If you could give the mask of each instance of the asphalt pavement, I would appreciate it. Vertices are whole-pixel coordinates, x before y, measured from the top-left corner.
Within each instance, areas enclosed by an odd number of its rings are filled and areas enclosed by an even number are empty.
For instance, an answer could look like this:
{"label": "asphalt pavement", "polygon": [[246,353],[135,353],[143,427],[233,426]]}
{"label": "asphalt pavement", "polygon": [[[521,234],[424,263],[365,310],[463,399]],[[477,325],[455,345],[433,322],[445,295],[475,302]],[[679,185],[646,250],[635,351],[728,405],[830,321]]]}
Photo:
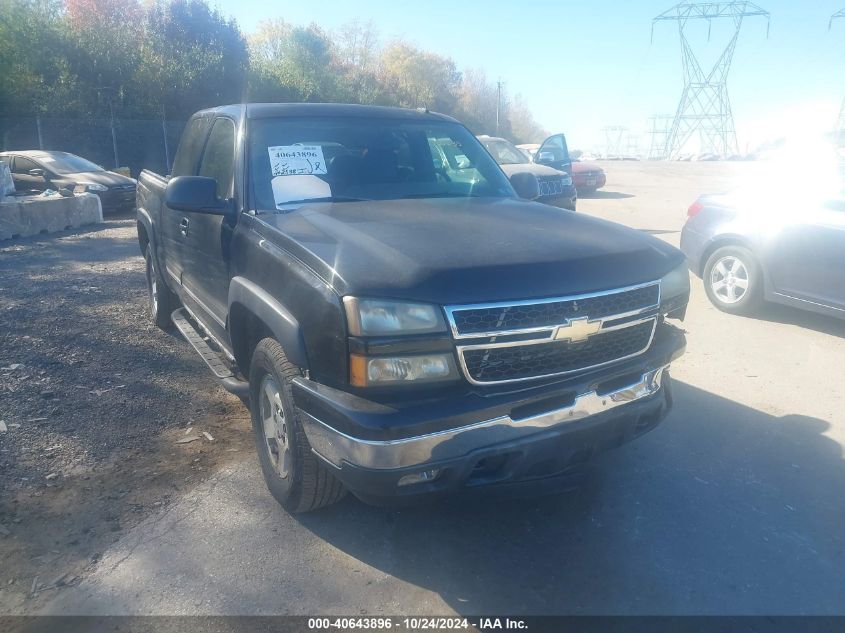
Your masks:
{"label": "asphalt pavement", "polygon": [[[653,433],[597,459],[582,490],[562,496],[492,503],[482,500],[396,510],[374,509],[350,497],[334,507],[310,515],[290,516],[267,493],[254,455],[227,464],[203,483],[126,533],[102,555],[95,570],[78,585],[63,590],[44,606],[43,613],[73,614],[845,614],[845,463],[842,448],[845,437],[845,323],[773,306],[756,319],[721,314],[709,304],[696,279],[686,322],[688,353],[673,365],[675,410]],[[676,244],[686,208],[700,192],[720,190],[742,176],[747,166],[715,163],[625,163],[605,163],[609,185],[594,198],[579,200],[579,211],[623,222]]]}

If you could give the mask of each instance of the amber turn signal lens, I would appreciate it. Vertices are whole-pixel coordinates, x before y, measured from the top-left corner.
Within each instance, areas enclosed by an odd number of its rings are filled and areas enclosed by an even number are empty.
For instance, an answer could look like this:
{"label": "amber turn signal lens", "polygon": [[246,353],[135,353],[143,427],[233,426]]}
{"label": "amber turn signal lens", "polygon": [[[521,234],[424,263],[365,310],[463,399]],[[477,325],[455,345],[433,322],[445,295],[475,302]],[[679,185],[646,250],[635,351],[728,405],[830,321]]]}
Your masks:
{"label": "amber turn signal lens", "polygon": [[362,387],[367,385],[367,358],[356,354],[350,354],[350,383],[354,386],[358,386]]}

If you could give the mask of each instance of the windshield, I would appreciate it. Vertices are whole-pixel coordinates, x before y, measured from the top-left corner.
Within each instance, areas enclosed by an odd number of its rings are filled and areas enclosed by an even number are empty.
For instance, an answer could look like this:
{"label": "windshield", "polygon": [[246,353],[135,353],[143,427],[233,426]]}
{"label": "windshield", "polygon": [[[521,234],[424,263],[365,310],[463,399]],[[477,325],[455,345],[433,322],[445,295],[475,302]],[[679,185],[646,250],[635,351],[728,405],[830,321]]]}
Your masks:
{"label": "windshield", "polygon": [[81,157],[71,154],[61,154],[55,153],[38,159],[50,170],[59,174],[67,174],[87,172],[97,172],[104,171],[103,168]]}
{"label": "windshield", "polygon": [[499,165],[518,164],[522,164],[530,162],[525,154],[508,141],[501,139],[487,140],[482,141],[484,145]]}
{"label": "windshield", "polygon": [[250,125],[250,168],[253,209],[270,209],[305,200],[332,201],[442,197],[514,197],[515,193],[506,177],[468,130],[459,124],[439,121],[409,121],[387,118],[332,117],[285,117],[251,120]]}

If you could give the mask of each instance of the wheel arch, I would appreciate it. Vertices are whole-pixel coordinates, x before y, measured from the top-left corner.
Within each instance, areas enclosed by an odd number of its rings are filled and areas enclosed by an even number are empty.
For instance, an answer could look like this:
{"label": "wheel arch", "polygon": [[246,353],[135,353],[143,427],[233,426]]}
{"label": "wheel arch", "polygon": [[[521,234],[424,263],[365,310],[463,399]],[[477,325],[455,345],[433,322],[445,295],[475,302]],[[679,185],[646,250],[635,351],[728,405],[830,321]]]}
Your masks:
{"label": "wheel arch", "polygon": [[248,375],[252,354],[258,342],[267,337],[272,337],[280,344],[289,360],[302,370],[308,370],[308,360],[304,341],[298,321],[284,306],[256,284],[242,277],[234,277],[230,284],[228,301],[229,305],[227,326],[234,356],[242,375]]}
{"label": "wheel arch", "polygon": [[707,262],[715,251],[722,247],[731,246],[739,246],[748,249],[757,260],[757,263],[760,264],[759,258],[754,252],[753,246],[749,240],[742,236],[734,234],[720,235],[710,241],[703,251],[697,266],[697,273],[699,277],[703,279],[704,271]]}
{"label": "wheel arch", "polygon": [[148,213],[143,208],[139,207],[137,211],[136,227],[138,236],[139,245],[142,255],[146,255],[147,246],[152,246],[153,255],[157,257],[155,246],[153,225],[152,220]]}

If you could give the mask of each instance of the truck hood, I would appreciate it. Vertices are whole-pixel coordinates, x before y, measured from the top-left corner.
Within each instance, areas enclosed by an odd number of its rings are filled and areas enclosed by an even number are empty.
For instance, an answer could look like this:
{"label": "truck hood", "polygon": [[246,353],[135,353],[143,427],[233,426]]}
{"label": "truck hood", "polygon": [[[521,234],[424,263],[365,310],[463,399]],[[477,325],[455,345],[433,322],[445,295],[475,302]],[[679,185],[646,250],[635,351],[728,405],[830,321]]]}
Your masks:
{"label": "truck hood", "polygon": [[553,297],[615,288],[656,280],[684,261],[679,250],[649,235],[610,222],[532,202],[506,198],[457,198],[325,203],[306,204],[290,212],[258,216],[267,225],[261,230],[267,240],[290,252],[323,277],[339,294],[414,300],[442,304],[451,304]]}
{"label": "truck hood", "polygon": [[538,177],[562,176],[563,172],[544,165],[529,163],[521,163],[517,164],[508,164],[500,165],[500,167],[509,178],[516,173],[531,173]]}

